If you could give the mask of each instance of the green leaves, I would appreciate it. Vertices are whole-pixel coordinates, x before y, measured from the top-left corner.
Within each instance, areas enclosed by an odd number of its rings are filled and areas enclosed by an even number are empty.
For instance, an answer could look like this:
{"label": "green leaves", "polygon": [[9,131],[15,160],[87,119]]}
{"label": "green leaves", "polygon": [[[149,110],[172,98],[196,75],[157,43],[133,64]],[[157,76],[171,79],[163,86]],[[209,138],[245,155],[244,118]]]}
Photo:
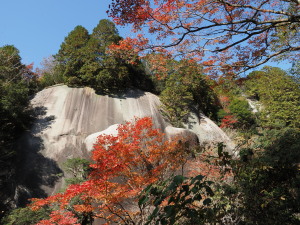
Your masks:
{"label": "green leaves", "polygon": [[18,82],[22,80],[22,71],[25,67],[21,62],[21,58],[19,54],[19,51],[15,46],[11,45],[5,45],[7,46],[0,47],[0,80],[10,82]]}
{"label": "green leaves", "polygon": [[19,51],[13,46],[0,47],[0,158],[1,170],[5,172],[0,177],[0,192],[2,193],[0,196],[0,211],[6,211],[6,205],[10,207],[8,199],[12,199],[14,186],[10,184],[15,183],[15,179],[14,175],[15,171],[17,150],[16,149],[16,141],[24,130],[28,128],[31,121],[30,110],[28,109],[30,89],[27,85],[31,83],[29,78],[26,83],[23,75],[25,66],[21,62],[21,58],[19,55]]}
{"label": "green leaves", "polygon": [[[70,32],[63,42],[59,51],[55,56],[54,67],[50,74],[55,75],[55,79],[61,82],[65,82],[70,86],[75,87],[88,86],[94,88],[98,94],[115,94],[125,89],[135,86],[142,89],[145,88],[143,82],[146,82],[146,78],[143,74],[145,69],[141,70],[137,67],[142,65],[138,61],[136,67],[127,64],[122,60],[106,52],[111,44],[116,44],[122,39],[119,35],[114,23],[106,19],[102,19],[97,26],[93,29],[93,33],[89,34],[85,28],[81,26],[76,26],[73,31]],[[53,83],[50,77],[45,74],[48,81],[43,83]],[[56,79],[58,74],[61,79]]]}
{"label": "green leaves", "polygon": [[299,152],[300,146],[300,134],[299,129],[284,128],[280,130],[265,130],[259,139],[259,145],[255,148],[245,148],[240,152],[241,158],[233,163],[234,180],[232,187],[237,190],[233,193],[227,193],[233,202],[232,207],[238,210],[239,216],[243,220],[244,224],[299,224],[299,217],[296,216],[299,211],[299,187],[300,182],[298,165],[300,160],[300,156]]}
{"label": "green leaves", "polygon": [[206,217],[205,215],[212,212],[205,208],[213,202],[209,197],[215,195],[210,187],[213,183],[204,180],[204,176],[200,175],[190,178],[185,177],[181,175],[177,175],[167,180],[148,186],[141,194],[139,203],[140,207],[151,207],[152,205],[155,207],[148,218],[147,224],[153,223],[158,224],[173,224],[182,223],[195,224],[195,223],[200,224],[211,218],[211,215]]}
{"label": "green leaves", "polygon": [[231,101],[229,106],[230,112],[234,114],[238,120],[238,126],[248,128],[255,123],[254,117],[252,113],[249,105],[247,101],[243,99],[236,98]]}
{"label": "green leaves", "polygon": [[202,66],[191,60],[182,60],[178,62],[170,60],[167,70],[170,75],[166,78],[166,85],[160,96],[160,99],[163,104],[162,108],[163,114],[166,118],[173,125],[180,128],[187,119],[190,112],[193,111],[201,112],[208,116],[215,118],[218,107],[216,103],[217,102],[215,94],[209,86],[209,82],[203,74]]}
{"label": "green leaves", "polygon": [[64,162],[63,167],[64,171],[68,173],[71,177],[70,178],[66,178],[66,184],[68,185],[73,184],[77,184],[82,182],[86,180],[90,171],[91,170],[89,166],[90,162],[88,160],[79,158],[71,158]]}
{"label": "green leaves", "polygon": [[246,82],[247,93],[253,96],[257,96],[262,104],[262,109],[260,114],[261,126],[266,127],[277,128],[281,128],[286,126],[298,128],[300,127],[300,87],[298,83],[290,76],[282,70],[276,67],[264,67],[262,71],[256,71],[252,73],[247,77],[251,78]]}
{"label": "green leaves", "polygon": [[144,196],[141,197],[138,202],[138,205],[144,205],[149,199],[149,197],[144,195]]}
{"label": "green leaves", "polygon": [[89,39],[89,35],[87,30],[81,26],[76,26],[68,35],[65,39],[60,48],[59,53],[54,56],[56,61],[58,64],[55,69],[63,76],[69,79],[69,84],[74,85],[75,78],[77,78],[75,85],[81,85],[80,74],[80,69],[84,64],[84,60],[86,52],[86,46]]}

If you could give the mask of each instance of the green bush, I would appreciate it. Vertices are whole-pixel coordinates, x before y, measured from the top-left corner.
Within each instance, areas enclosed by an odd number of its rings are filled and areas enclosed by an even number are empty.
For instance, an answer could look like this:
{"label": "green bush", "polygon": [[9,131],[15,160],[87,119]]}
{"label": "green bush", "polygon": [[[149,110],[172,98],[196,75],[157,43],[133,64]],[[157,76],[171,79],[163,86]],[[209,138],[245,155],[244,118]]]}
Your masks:
{"label": "green bush", "polygon": [[39,81],[40,85],[42,88],[51,86],[56,84],[65,83],[66,83],[65,76],[64,78],[61,74],[57,73],[52,73],[54,74],[49,73],[45,73],[40,79]]}
{"label": "green bush", "polygon": [[26,208],[19,208],[11,211],[11,213],[2,219],[1,224],[8,225],[30,225],[38,223],[41,220],[50,218],[49,217],[49,213],[50,215],[51,210],[43,208],[40,209],[36,211],[32,211],[29,207],[24,207]]}
{"label": "green bush", "polygon": [[86,180],[89,172],[90,172],[90,166],[89,168],[90,161],[80,158],[72,158],[63,163],[63,167],[64,171],[68,173],[70,178],[66,178],[66,184],[68,185],[73,184],[77,184],[82,182]]}
{"label": "green bush", "polygon": [[255,122],[254,117],[251,111],[251,109],[247,101],[240,99],[236,98],[232,100],[229,106],[229,108],[232,114],[234,114],[237,119],[238,119],[238,123],[237,125],[242,127],[243,128],[248,128],[255,124]]}
{"label": "green bush", "polygon": [[299,211],[299,198],[300,194],[299,187],[300,183],[299,168],[300,155],[299,151],[300,147],[300,133],[298,129],[285,128],[281,130],[274,130],[264,131],[258,141],[255,147],[240,150],[241,158],[233,164],[233,172],[235,179],[233,184],[237,191],[237,195],[231,196],[236,209],[238,209],[239,215],[244,224],[250,225],[269,224],[279,225],[284,224],[291,225],[296,224],[300,224]]}

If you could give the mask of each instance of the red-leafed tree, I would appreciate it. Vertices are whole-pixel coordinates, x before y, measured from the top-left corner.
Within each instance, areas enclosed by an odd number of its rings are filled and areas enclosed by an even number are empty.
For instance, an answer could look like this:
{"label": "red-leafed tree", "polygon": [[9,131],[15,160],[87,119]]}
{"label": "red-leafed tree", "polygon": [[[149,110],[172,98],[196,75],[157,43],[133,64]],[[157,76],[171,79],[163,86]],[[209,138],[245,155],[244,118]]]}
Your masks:
{"label": "red-leafed tree", "polygon": [[[299,0],[154,0],[150,1],[144,0],[112,0],[108,13],[118,25],[132,25],[134,31],[138,33],[137,38],[127,38],[120,42],[119,46],[113,45],[112,50],[124,50],[121,54],[128,56],[133,53],[147,50],[155,50],[167,55],[197,59],[212,74],[219,75],[224,73],[237,74],[256,67],[267,62],[272,59],[288,55],[291,60],[299,60],[299,33],[300,17],[299,10],[300,4]],[[140,34],[147,32],[146,36]]]}
{"label": "red-leafed tree", "polygon": [[45,199],[34,199],[31,208],[36,210],[46,205],[50,205],[58,207],[62,210],[70,209],[74,212],[84,215],[91,214],[96,218],[100,218],[109,223],[120,222],[128,224],[133,221],[137,222],[137,216],[141,216],[142,212],[138,207],[137,201],[139,193],[148,185],[158,180],[162,180],[168,177],[182,165],[186,162],[186,155],[184,143],[176,138],[172,140],[168,140],[158,129],[154,129],[151,118],[147,117],[137,120],[133,123],[128,122],[118,127],[118,136],[106,135],[100,135],[92,153],[92,158],[93,162],[90,166],[92,171],[87,181],[80,184],[69,186],[65,192],[51,196]]}
{"label": "red-leafed tree", "polygon": [[65,211],[53,211],[50,215],[50,219],[40,221],[40,222],[35,225],[38,225],[75,225],[81,225],[79,224],[77,219],[71,212]]}

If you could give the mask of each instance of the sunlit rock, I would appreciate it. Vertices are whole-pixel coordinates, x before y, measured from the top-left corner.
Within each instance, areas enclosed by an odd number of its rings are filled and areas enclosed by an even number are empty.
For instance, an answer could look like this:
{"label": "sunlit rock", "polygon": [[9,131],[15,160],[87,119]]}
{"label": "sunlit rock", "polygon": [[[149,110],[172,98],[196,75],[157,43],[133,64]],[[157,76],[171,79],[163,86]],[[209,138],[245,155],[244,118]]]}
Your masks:
{"label": "sunlit rock", "polygon": [[90,150],[97,137],[104,131],[109,134],[115,134],[117,125],[133,119],[148,116],[152,117],[155,128],[158,128],[165,132],[167,137],[179,135],[186,135],[195,141],[198,137],[200,144],[208,144],[220,142],[224,142],[228,147],[232,148],[231,141],[219,127],[206,117],[202,116],[199,118],[195,115],[191,117],[186,125],[186,129],[171,127],[163,118],[160,112],[160,102],[158,97],[153,94],[137,90],[131,90],[120,96],[98,96],[92,88],[70,88],[65,85],[57,85],[45,89],[36,94],[32,100],[31,104],[36,113],[36,119],[31,130],[24,134],[19,143],[21,154],[17,181],[18,187],[17,199],[20,205],[25,203],[25,199],[33,197],[41,197],[46,196],[58,191],[64,184],[62,165],[68,158],[81,157],[88,158],[90,154],[86,147]]}

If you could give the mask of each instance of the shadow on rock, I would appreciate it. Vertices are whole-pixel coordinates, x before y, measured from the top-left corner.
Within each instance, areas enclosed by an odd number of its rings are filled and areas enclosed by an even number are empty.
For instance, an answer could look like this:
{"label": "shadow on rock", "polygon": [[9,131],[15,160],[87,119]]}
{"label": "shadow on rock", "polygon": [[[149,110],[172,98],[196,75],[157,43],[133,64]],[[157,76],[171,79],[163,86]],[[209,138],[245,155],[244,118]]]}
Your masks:
{"label": "shadow on rock", "polygon": [[125,99],[129,98],[133,98],[136,99],[141,97],[145,95],[145,92],[141,90],[137,89],[129,89],[124,92],[121,92],[113,94],[109,94],[108,96],[112,98]]}
{"label": "shadow on rock", "polygon": [[18,142],[18,161],[16,181],[16,189],[14,198],[18,207],[27,205],[30,198],[39,198],[48,196],[50,191],[52,190],[55,184],[60,178],[62,171],[54,160],[45,157],[41,154],[44,148],[43,140],[39,136],[43,131],[51,126],[55,118],[52,116],[46,116],[46,107],[39,107],[35,109],[35,118],[31,130],[24,133]]}

